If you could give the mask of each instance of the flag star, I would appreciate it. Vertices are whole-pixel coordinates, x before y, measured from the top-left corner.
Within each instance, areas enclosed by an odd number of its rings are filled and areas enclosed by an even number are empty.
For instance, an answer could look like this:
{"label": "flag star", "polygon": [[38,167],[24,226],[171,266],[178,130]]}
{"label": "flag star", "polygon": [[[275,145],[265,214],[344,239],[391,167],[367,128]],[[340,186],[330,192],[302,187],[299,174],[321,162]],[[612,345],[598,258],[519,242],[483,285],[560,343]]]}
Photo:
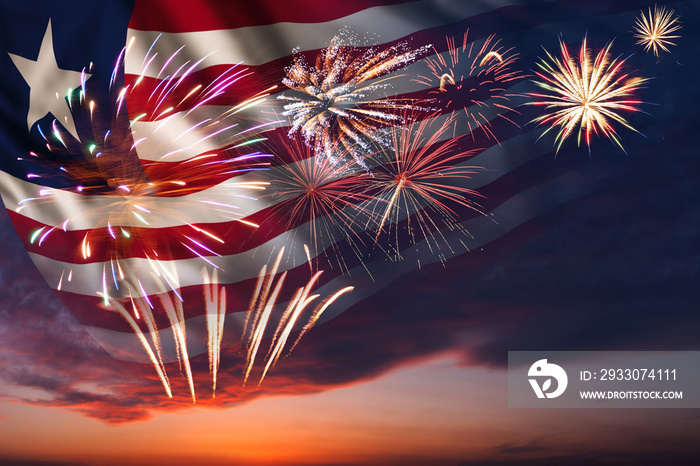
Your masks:
{"label": "flag star", "polygon": [[51,23],[50,19],[37,58],[33,60],[9,53],[10,57],[30,88],[30,102],[27,118],[28,130],[37,121],[50,113],[77,139],[79,140],[75,125],[66,97],[70,89],[80,88],[81,80],[81,73],[75,71],[58,68],[54,52]]}

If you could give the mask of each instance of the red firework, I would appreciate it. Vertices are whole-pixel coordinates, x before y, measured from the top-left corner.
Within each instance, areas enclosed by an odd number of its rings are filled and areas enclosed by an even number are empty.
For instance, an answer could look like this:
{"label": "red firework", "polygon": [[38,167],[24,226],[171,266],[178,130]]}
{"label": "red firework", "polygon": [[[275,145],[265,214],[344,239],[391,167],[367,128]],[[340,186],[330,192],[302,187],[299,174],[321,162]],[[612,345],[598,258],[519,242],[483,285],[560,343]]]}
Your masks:
{"label": "red firework", "polygon": [[475,129],[480,128],[487,137],[499,141],[491,129],[491,119],[497,117],[505,119],[516,125],[505,113],[516,112],[510,105],[510,99],[520,95],[506,90],[524,76],[517,70],[511,69],[517,60],[518,54],[513,52],[513,48],[506,48],[500,45],[500,39],[496,40],[495,35],[491,35],[479,46],[474,42],[468,42],[468,30],[464,35],[461,45],[452,37],[447,37],[447,52],[441,53],[435,48],[435,55],[425,60],[430,70],[428,75],[418,77],[415,81],[430,87],[431,101],[441,109],[449,111],[454,115],[458,112],[464,112],[472,137]]}

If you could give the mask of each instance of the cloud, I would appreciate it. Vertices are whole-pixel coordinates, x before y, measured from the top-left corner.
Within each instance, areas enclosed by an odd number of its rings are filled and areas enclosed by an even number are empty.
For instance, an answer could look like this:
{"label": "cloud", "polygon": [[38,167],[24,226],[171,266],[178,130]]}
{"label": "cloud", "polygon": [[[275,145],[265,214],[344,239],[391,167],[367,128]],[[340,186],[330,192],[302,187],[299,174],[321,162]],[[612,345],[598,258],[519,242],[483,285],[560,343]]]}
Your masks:
{"label": "cloud", "polygon": [[526,453],[531,453],[545,451],[547,450],[547,447],[542,446],[537,440],[533,440],[526,443],[507,443],[496,446],[493,450],[497,453],[504,454],[513,454],[518,455]]}
{"label": "cloud", "polygon": [[584,466],[594,464],[601,464],[619,466],[652,466],[660,464],[671,464],[681,466],[690,466],[697,464],[698,458],[697,454],[666,451],[645,452],[621,454],[617,453],[583,454],[544,457],[538,456],[526,459],[471,461],[460,462],[460,466]]}

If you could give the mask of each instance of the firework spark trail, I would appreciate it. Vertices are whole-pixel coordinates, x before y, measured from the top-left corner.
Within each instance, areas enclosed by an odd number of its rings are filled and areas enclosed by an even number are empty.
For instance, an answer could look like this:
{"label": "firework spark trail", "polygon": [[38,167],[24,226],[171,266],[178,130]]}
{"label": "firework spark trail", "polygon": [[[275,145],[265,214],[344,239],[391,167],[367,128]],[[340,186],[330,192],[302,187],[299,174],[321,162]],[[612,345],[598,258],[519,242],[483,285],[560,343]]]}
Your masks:
{"label": "firework spark trail", "polygon": [[247,346],[249,349],[248,355],[250,358],[250,351],[252,340],[252,333],[248,333],[249,324],[251,329],[255,327],[260,316],[260,312],[267,299],[272,283],[273,278],[276,274],[282,260],[283,254],[285,250],[285,245],[280,250],[271,270],[270,274],[267,274],[267,266],[266,264],[261,268],[253,295],[251,299],[248,311],[246,314],[242,336],[242,342],[248,334]]}
{"label": "firework spark trail", "polygon": [[301,314],[309,304],[320,296],[317,294],[309,296],[310,289],[323,272],[319,271],[313,276],[305,287],[298,290],[296,295],[281,318],[271,341],[272,341],[267,357],[267,361],[258,383],[259,387],[268,371],[272,367],[276,364],[282,352],[288,338],[298,319]]}
{"label": "firework spark trail", "polygon": [[505,88],[525,77],[519,71],[511,69],[519,56],[512,49],[500,46],[500,39],[496,40],[494,35],[490,35],[479,48],[474,42],[468,42],[468,31],[465,31],[461,45],[452,37],[446,37],[447,53],[440,54],[435,48],[435,56],[424,60],[431,72],[426,76],[418,76],[414,81],[432,88],[430,92],[432,103],[451,111],[453,115],[457,112],[464,112],[473,139],[475,129],[480,128],[489,139],[499,140],[492,131],[489,117],[485,114],[487,110],[496,111],[497,116],[519,126],[503,114],[507,112],[515,111],[509,104],[511,98],[520,96],[519,94],[507,93]]}
{"label": "firework spark trail", "polygon": [[646,52],[652,51],[655,56],[659,57],[659,49],[671,53],[667,46],[673,46],[677,45],[671,40],[680,38],[681,35],[671,35],[682,27],[679,23],[679,16],[673,17],[674,10],[667,11],[665,7],[658,8],[655,4],[653,12],[651,8],[649,8],[647,17],[642,10],[641,16],[636,19],[634,37],[639,40],[635,44],[644,46]]}
{"label": "firework spark trail", "polygon": [[248,351],[248,362],[244,378],[243,385],[245,385],[255,362],[258,350],[262,341],[266,327],[278,295],[281,289],[288,272],[284,272],[278,280],[272,293],[262,309],[261,316],[257,319],[253,328],[252,337],[252,345]]}
{"label": "firework spark trail", "polygon": [[[314,275],[303,289],[299,289],[296,295],[283,315],[280,321],[273,337],[269,352],[267,356],[268,360],[258,383],[259,388],[268,371],[275,366],[284,349],[289,337],[297,322],[300,316],[309,304],[321,295],[316,294],[308,296],[311,288],[321,275],[323,271],[319,271]],[[308,322],[304,326],[287,354],[291,354],[301,339],[315,324],[327,308],[343,294],[352,291],[355,287],[349,286],[340,290],[329,298],[318,305],[312,312]]]}
{"label": "firework spark trail", "polygon": [[[266,277],[267,265],[263,265],[257,279],[255,289],[252,295],[249,306],[247,310],[243,326],[243,329],[241,337],[241,347],[245,343],[249,349],[250,347],[252,335],[248,331],[250,325],[250,329],[255,326],[258,314],[257,309],[258,300],[263,287],[266,283]],[[246,342],[246,335],[248,335],[248,339]]]}
{"label": "firework spark trail", "polygon": [[307,262],[309,264],[310,270],[313,274],[313,266],[312,259],[310,253],[310,251],[307,244],[304,243],[303,246],[305,254],[306,254]]}
{"label": "firework spark trail", "polygon": [[[167,374],[165,370],[161,339],[153,311],[155,309],[152,303],[145,297],[138,297],[138,292],[134,283],[140,283],[138,279],[132,274],[128,274],[129,278],[122,283],[129,293],[132,309],[136,318],[145,322],[151,338],[157,359],[162,371],[167,379]],[[108,307],[112,304],[119,304],[118,301],[108,299],[104,305]]]}
{"label": "firework spark trail", "polygon": [[578,61],[571,55],[565,43],[560,38],[561,58],[555,57],[545,50],[548,60],[541,60],[535,73],[539,79],[532,82],[549,93],[529,93],[534,100],[524,105],[543,106],[546,113],[532,120],[540,125],[550,125],[540,137],[554,129],[559,128],[555,137],[556,153],[567,138],[578,129],[577,141],[579,146],[583,135],[590,152],[591,133],[603,134],[624,151],[620,139],[611,122],[616,122],[633,131],[639,133],[618,111],[643,112],[637,106],[645,102],[630,98],[649,79],[636,77],[622,71],[626,59],[614,58],[610,57],[611,42],[598,52],[592,61],[592,52],[587,46],[587,38],[584,37],[579,54]]}
{"label": "firework spark trail", "polygon": [[360,166],[364,167],[364,152],[370,149],[372,143],[382,143],[382,134],[379,129],[403,122],[397,110],[411,108],[413,102],[404,99],[390,98],[372,98],[380,91],[386,90],[390,80],[398,76],[391,74],[414,61],[428,50],[429,45],[412,51],[404,44],[395,45],[379,51],[373,48],[361,53],[357,47],[344,44],[341,36],[335,36],[327,48],[322,50],[316,58],[315,66],[310,66],[300,53],[294,55],[292,64],[287,70],[283,83],[293,91],[277,97],[287,102],[283,115],[292,117],[292,125],[289,135],[300,132],[308,144],[314,147],[317,152],[335,162],[339,159],[334,150],[340,145],[349,150],[354,159]]}
{"label": "firework spark trail", "polygon": [[[414,245],[417,241],[411,222],[417,225],[421,238],[430,239],[432,231],[439,231],[437,221],[450,228],[457,228],[458,223],[455,212],[450,208],[449,203],[457,204],[483,214],[480,207],[472,198],[482,197],[477,191],[464,186],[481,167],[461,165],[465,160],[475,154],[474,150],[464,150],[457,139],[451,138],[441,140],[443,135],[451,130],[455,119],[451,115],[436,127],[433,121],[425,120],[395,129],[392,135],[392,152],[386,155],[389,161],[373,168],[373,176],[367,178],[368,192],[374,194],[363,208],[372,212],[375,219],[380,219],[373,227],[376,231],[375,246],[383,232],[395,230],[391,225],[397,225],[403,214],[407,217],[409,234]],[[398,231],[394,231],[395,237],[394,250],[400,251]],[[434,237],[432,242],[427,242],[431,249],[441,247]],[[443,236],[444,243],[449,246]]]}
{"label": "firework spark trail", "polygon": [[216,268],[212,272],[211,280],[210,281],[206,268],[202,268],[202,275],[204,283],[204,295],[208,335],[208,344],[209,366],[210,374],[212,378],[212,398],[216,397],[217,375],[220,363],[220,356],[226,310],[226,289],[218,286],[218,276]]}
{"label": "firework spark trail", "polygon": [[[297,308],[302,305],[305,298],[304,293],[304,288],[298,289],[282,314],[280,318],[277,326],[271,339],[272,342],[278,341],[278,337],[289,320],[291,316],[295,313]],[[268,361],[275,349],[275,346],[271,344],[265,357]],[[320,272],[316,272],[314,279],[318,275],[320,275]],[[310,299],[317,299],[317,295]]]}
{"label": "firework spark trail", "polygon": [[[277,296],[288,272],[284,272],[279,279],[271,296],[269,294],[270,290],[284,253],[284,247],[282,247],[272,268],[269,275],[266,275],[267,267],[265,264],[261,269],[255,291],[253,295],[244,326],[243,335],[249,334],[247,345],[247,364],[243,384],[245,385],[254,364],[255,360],[260,344]],[[248,332],[248,325],[250,325],[250,332]],[[251,314],[253,318],[250,320]]]}
{"label": "firework spark trail", "polygon": [[340,296],[353,290],[354,286],[348,286],[338,291],[329,298],[321,303],[314,309],[308,322],[302,329],[297,337],[297,338],[289,350],[289,354],[294,350],[301,339],[317,322],[328,307],[336,301]]}
{"label": "firework spark trail", "polygon": [[[258,277],[258,281],[253,296],[244,328],[244,335],[249,334],[247,345],[247,361],[243,385],[246,384],[253,366],[272,315],[272,311],[277,304],[277,298],[282,288],[287,272],[282,273],[275,283],[273,292],[269,295],[269,291],[273,284],[277,269],[284,254],[284,248],[281,248],[269,275],[266,275],[267,267],[263,266]],[[276,364],[283,352],[290,335],[300,318],[311,302],[319,298],[319,294],[310,295],[312,289],[324,271],[317,271],[303,287],[298,288],[282,313],[272,336],[269,348],[265,357],[266,362],[258,383],[259,387],[269,370]],[[288,353],[295,347],[301,338],[315,323],[328,306],[344,293],[351,291],[354,287],[346,287],[322,302],[313,310],[310,317]]]}
{"label": "firework spark trail", "polygon": [[[305,307],[312,301],[319,297],[319,295],[308,296],[311,289],[314,284],[319,278],[322,275],[323,271],[318,271],[312,275],[312,276],[305,287],[299,288],[280,318],[278,325],[272,337],[273,342],[277,341],[280,334],[286,327],[286,325],[290,320],[294,320],[298,317],[299,309],[303,309]],[[276,351],[273,352],[274,347],[271,345],[266,357],[267,358],[276,353]]]}
{"label": "firework spark trail", "polygon": [[186,375],[193,403],[196,403],[196,397],[191,367],[188,353],[185,321],[182,303],[180,296],[176,299],[170,294],[162,282],[157,277],[153,277],[160,288],[161,292],[158,296],[168,319],[172,330],[176,348],[176,352],[179,364],[185,368]]}
{"label": "firework spark trail", "polygon": [[[128,292],[134,315],[145,323],[151,338],[152,346],[147,342],[139,325],[122,304],[108,296],[104,307],[118,311],[127,321],[138,337],[155,366],[169,396],[172,397],[170,386],[164,363],[162,345],[154,313],[156,306],[145,296],[139,296],[140,280],[135,274],[127,270],[127,278],[120,283]],[[181,373],[184,368],[193,403],[196,403],[196,395],[187,346],[187,339],[184,312],[180,295],[174,293],[166,287],[162,280],[163,275],[159,276],[153,273],[153,279],[160,289],[158,296],[162,309],[167,317],[173,334],[176,354]],[[205,284],[205,295],[209,291]],[[175,274],[174,269],[170,274]]]}
{"label": "firework spark trail", "polygon": [[[168,397],[172,398],[172,393],[170,385],[161,356],[157,357],[144,335],[139,326],[134,319],[121,303],[114,300],[109,300],[109,307],[112,307],[125,319],[132,329],[142,345],[155,369]],[[160,344],[153,340],[157,350],[160,354]],[[151,332],[152,339],[155,332]]]}

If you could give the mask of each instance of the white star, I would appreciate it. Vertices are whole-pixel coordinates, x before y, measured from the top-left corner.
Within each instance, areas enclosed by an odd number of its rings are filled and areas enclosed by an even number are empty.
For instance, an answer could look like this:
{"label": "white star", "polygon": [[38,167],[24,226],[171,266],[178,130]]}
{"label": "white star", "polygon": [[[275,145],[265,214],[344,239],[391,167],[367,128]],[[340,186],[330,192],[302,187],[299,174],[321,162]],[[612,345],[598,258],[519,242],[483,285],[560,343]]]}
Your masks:
{"label": "white star", "polygon": [[30,88],[30,102],[27,120],[29,130],[35,122],[50,113],[77,139],[79,140],[70,109],[65,98],[69,90],[79,88],[81,81],[81,72],[61,69],[57,65],[54,52],[52,37],[51,21],[50,19],[36,60],[32,60],[13,54],[8,54]]}

